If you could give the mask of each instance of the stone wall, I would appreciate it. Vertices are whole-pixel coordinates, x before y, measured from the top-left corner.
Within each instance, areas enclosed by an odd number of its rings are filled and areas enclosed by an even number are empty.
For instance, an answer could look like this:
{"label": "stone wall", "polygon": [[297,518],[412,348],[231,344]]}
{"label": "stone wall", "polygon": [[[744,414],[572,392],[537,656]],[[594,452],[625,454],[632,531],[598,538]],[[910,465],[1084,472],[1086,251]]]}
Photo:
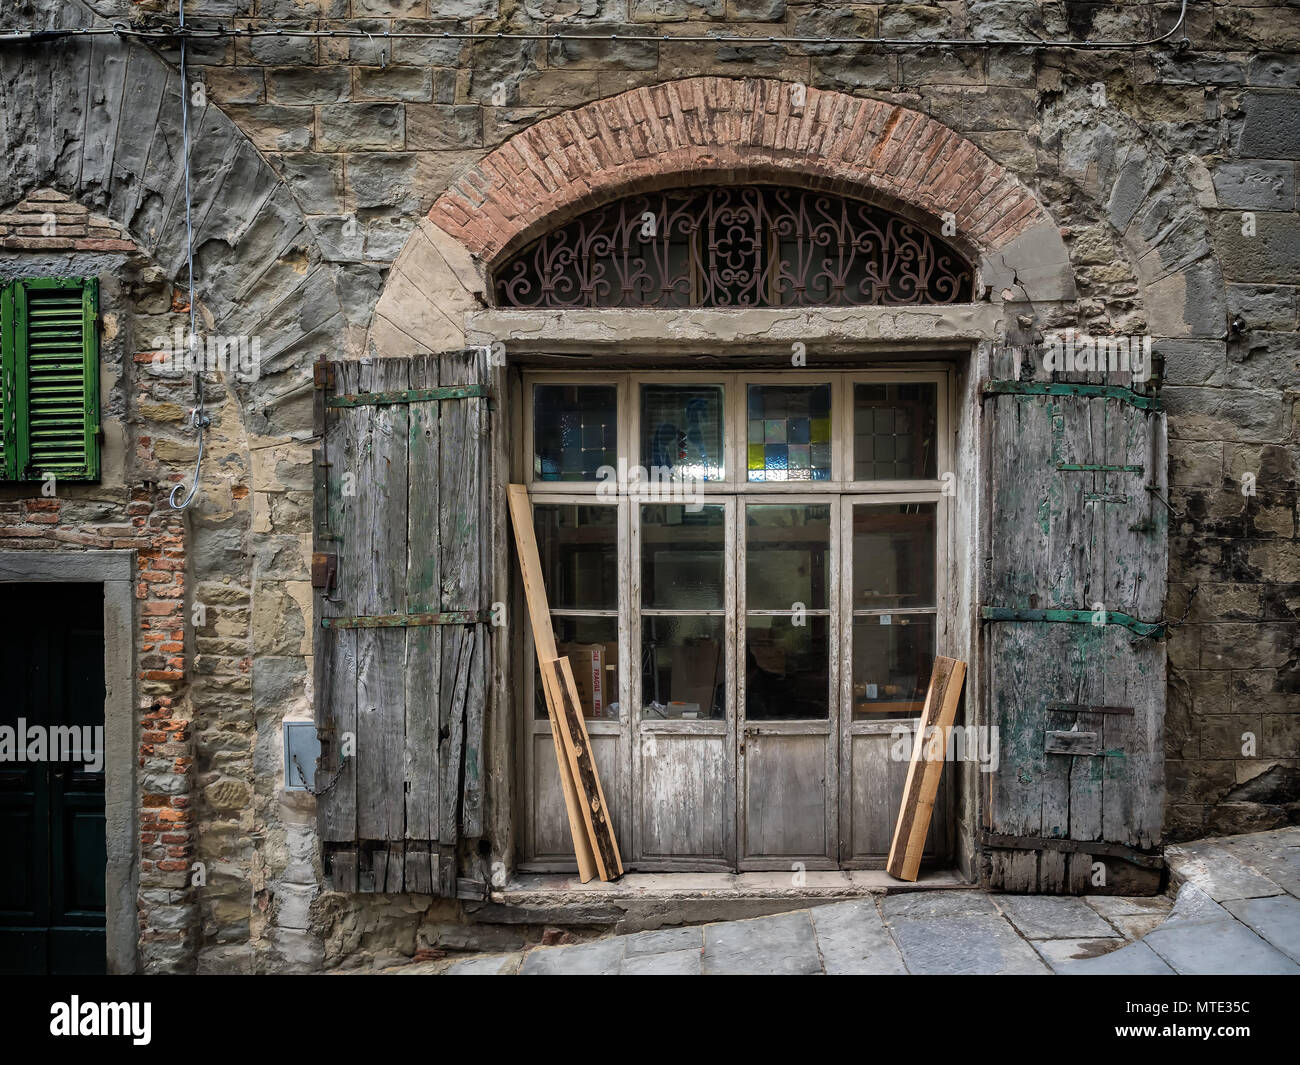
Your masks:
{"label": "stone wall", "polygon": [[[1168,838],[1293,822],[1300,789],[1300,557],[1296,506],[1300,226],[1295,189],[1300,147],[1300,23],[1287,3],[1191,3],[1185,49],[1173,41],[1141,51],[859,48],[826,40],[839,35],[1144,38],[1172,20],[1170,5],[1009,2],[815,4],[741,0],[188,0],[187,22],[199,27],[590,33],[590,42],[257,38],[197,45],[190,55],[204,101],[194,113],[200,299],[211,329],[262,337],[265,373],[247,388],[212,378],[206,484],[181,533],[163,496],[193,461],[189,383],[147,376],[135,361],[183,315],[184,263],[176,220],[177,55],[109,39],[0,50],[5,129],[0,208],[48,187],[96,211],[121,234],[67,233],[66,240],[130,239],[137,251],[7,243],[1,252],[6,271],[97,273],[129,339],[106,345],[106,447],[121,451],[101,485],[70,487],[55,511],[24,489],[3,487],[3,543],[54,539],[73,550],[121,539],[185,565],[142,568],[142,618],[168,619],[142,646],[141,714],[161,714],[147,734],[145,780],[170,772],[187,783],[154,808],[186,812],[172,832],[151,828],[145,862],[204,861],[207,885],[187,889],[182,870],[154,867],[141,905],[166,910],[147,928],[146,965],[244,971],[307,968],[415,948],[426,904],[413,901],[359,910],[321,899],[311,801],[281,792],[279,730],[285,716],[310,717],[310,360],[391,351],[458,342],[482,272],[425,217],[439,198],[508,138],[549,118],[625,91],[695,76],[778,79],[916,111],[969,139],[1043,204],[1065,242],[1078,299],[1027,306],[1007,275],[1009,305],[1033,325],[1155,336],[1170,415],[1171,519],[1169,619],[1182,620],[1169,641]],[[95,17],[170,25],[174,5],[160,0],[28,1],[2,13],[4,26],[86,25]],[[176,670],[175,608],[186,596],[208,609]],[[405,246],[433,245],[444,267],[431,276],[392,265]],[[595,39],[614,33],[702,37],[718,31],[755,38],[753,44]],[[433,309],[418,329],[402,312],[421,300]],[[821,38],[805,47],[765,41],[784,34]],[[1230,314],[1244,318],[1245,332],[1225,340]]]}

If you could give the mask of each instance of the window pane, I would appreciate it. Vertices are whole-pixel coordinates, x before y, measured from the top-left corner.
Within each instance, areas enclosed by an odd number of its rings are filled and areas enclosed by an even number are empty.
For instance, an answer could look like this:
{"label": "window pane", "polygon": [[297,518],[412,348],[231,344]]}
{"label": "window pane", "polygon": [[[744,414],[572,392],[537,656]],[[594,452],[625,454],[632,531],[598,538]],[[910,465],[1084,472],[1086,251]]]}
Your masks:
{"label": "window pane", "polygon": [[938,386],[934,383],[878,384],[857,383],[854,388],[854,480],[934,479],[937,475],[936,436]]}
{"label": "window pane", "polygon": [[897,607],[927,607],[936,605],[935,553],[936,503],[855,506],[853,516],[853,609],[873,609]]}
{"label": "window pane", "polygon": [[853,618],[853,706],[855,719],[869,719],[884,716],[912,716],[921,712],[933,665],[935,638],[934,615],[880,615]]}
{"label": "window pane", "polygon": [[537,504],[534,508],[534,522],[544,583],[550,607],[558,609],[618,610],[617,579],[617,508],[613,506],[583,506],[563,504]]}
{"label": "window pane", "polygon": [[594,481],[601,466],[617,467],[617,389],[613,386],[534,385],[534,479],[544,481]]}
{"label": "window pane", "polygon": [[724,718],[725,700],[724,618],[720,616],[697,616],[677,617],[647,616],[642,618],[642,688],[643,718]]}
{"label": "window pane", "polygon": [[708,505],[693,513],[684,505],[646,505],[641,507],[642,607],[654,609],[722,609],[724,605],[725,581],[724,549],[725,543],[724,506]]}
{"label": "window pane", "polygon": [[747,472],[749,481],[829,480],[831,476],[831,387],[827,384],[810,386],[784,386],[748,385],[747,414]]}
{"label": "window pane", "polygon": [[[553,615],[552,619],[558,654],[569,658],[584,716],[590,718],[615,720],[618,716],[619,683],[618,670],[618,619],[611,617],[581,618]],[[539,719],[548,717],[539,669],[534,661],[535,716]]]}
{"label": "window pane", "polygon": [[762,505],[746,506],[746,608],[753,610],[792,610],[797,602],[807,609],[826,609],[828,602],[830,528],[830,505]]}
{"label": "window pane", "polygon": [[826,719],[829,713],[829,618],[808,616],[804,625],[795,625],[791,617],[747,617],[745,668],[745,715],[748,720],[793,720]]}
{"label": "window pane", "polygon": [[716,481],[724,478],[723,386],[713,385],[688,386],[642,385],[641,390],[641,464],[649,471],[670,470],[672,478]]}

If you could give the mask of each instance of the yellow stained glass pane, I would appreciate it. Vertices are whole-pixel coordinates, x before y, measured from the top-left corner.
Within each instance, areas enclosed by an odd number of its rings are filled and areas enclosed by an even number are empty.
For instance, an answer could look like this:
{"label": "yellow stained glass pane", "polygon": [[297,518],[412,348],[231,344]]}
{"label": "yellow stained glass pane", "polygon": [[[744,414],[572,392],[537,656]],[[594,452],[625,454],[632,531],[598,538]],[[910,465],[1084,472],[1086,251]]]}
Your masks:
{"label": "yellow stained glass pane", "polygon": [[765,446],[761,444],[747,444],[748,459],[747,457],[747,468],[750,470],[764,470],[766,467]]}
{"label": "yellow stained glass pane", "polygon": [[815,418],[811,420],[810,433],[810,438],[812,443],[825,443],[830,441],[831,437],[831,418]]}

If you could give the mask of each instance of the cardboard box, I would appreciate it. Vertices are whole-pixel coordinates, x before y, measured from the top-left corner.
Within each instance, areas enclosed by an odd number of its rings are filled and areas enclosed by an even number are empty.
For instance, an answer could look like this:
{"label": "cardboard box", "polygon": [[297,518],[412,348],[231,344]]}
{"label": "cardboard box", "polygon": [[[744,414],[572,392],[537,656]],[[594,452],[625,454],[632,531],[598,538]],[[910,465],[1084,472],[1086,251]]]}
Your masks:
{"label": "cardboard box", "polygon": [[595,719],[607,717],[610,704],[618,702],[617,657],[617,643],[600,644],[560,644],[557,648],[558,653],[570,660],[584,718]]}

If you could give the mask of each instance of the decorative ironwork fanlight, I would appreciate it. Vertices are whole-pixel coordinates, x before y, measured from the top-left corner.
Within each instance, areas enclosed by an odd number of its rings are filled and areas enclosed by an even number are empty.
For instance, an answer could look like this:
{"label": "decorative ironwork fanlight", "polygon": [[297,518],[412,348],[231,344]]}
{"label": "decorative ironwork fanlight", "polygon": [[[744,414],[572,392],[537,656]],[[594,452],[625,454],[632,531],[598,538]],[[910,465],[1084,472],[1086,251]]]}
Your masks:
{"label": "decorative ironwork fanlight", "polygon": [[953,248],[918,225],[866,203],[823,192],[766,186],[672,189],[629,197],[592,210],[533,242],[496,270],[495,289],[499,305],[520,308],[849,306],[891,304],[948,304],[971,300],[973,269]]}

